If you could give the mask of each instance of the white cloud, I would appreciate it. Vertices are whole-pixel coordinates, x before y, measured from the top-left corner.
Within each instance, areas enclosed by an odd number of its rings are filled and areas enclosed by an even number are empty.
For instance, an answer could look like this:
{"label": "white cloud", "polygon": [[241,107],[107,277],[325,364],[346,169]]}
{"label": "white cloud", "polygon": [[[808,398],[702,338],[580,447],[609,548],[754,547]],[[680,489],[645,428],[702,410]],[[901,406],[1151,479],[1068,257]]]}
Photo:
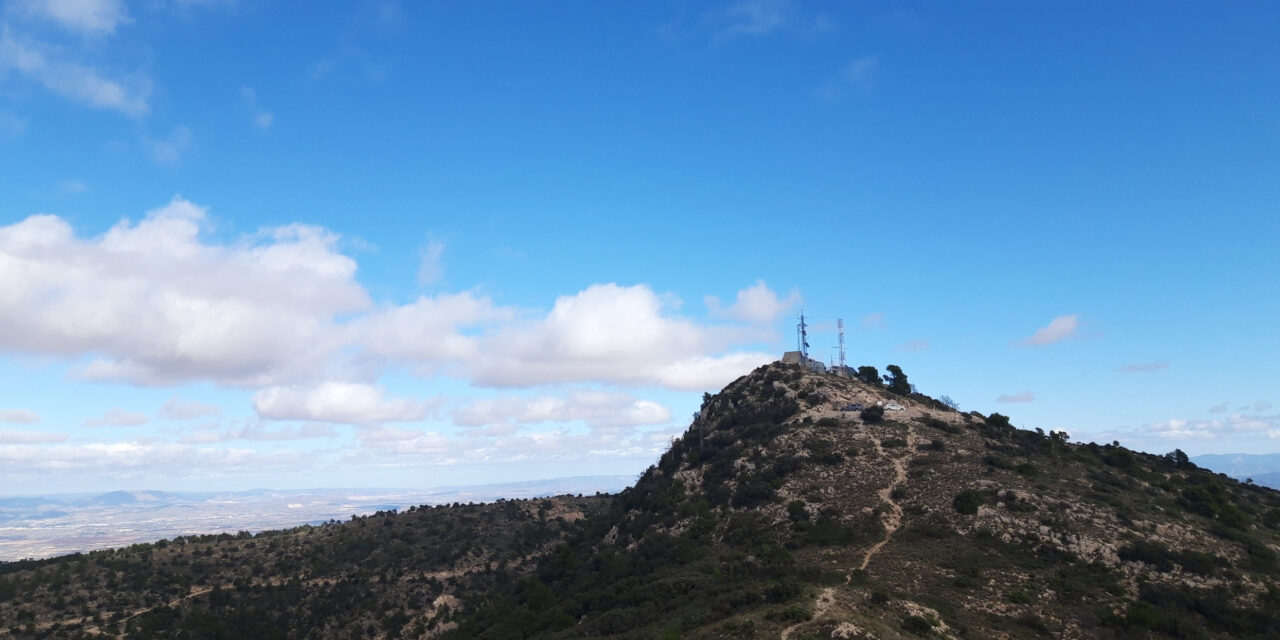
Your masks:
{"label": "white cloud", "polygon": [[720,25],[716,38],[718,42],[741,36],[759,36],[768,34],[784,26],[787,22],[787,12],[790,4],[785,0],[742,0],[709,17]]}
{"label": "white cloud", "polygon": [[[313,386],[322,381],[372,382],[389,366],[404,366],[419,375],[445,374],[484,386],[527,386],[559,382],[632,384],[684,390],[713,390],[777,356],[736,347],[773,338],[764,326],[719,326],[676,316],[677,301],[641,285],[600,284],[557,299],[548,313],[498,305],[485,296],[470,291],[423,296],[407,304],[372,305],[366,290],[355,281],[357,262],[337,250],[339,236],[325,229],[299,224],[267,229],[225,244],[209,240],[202,231],[209,226],[207,210],[179,197],[136,222],[123,220],[98,238],[79,238],[66,221],[54,215],[35,215],[0,229],[0,349],[30,355],[63,357],[77,362],[74,373],[82,378],[161,386],[194,381],[253,388]],[[783,307],[761,283],[743,291],[735,314],[761,319]]]}
{"label": "white cloud", "polygon": [[1013,394],[1003,394],[996,398],[996,402],[1001,403],[1027,403],[1034,402],[1036,398],[1033,392],[1025,390],[1023,390]]}
{"label": "white cloud", "polygon": [[878,66],[878,58],[874,56],[864,56],[849,61],[840,69],[836,76],[827,81],[816,90],[816,95],[821,99],[834,102],[841,100],[851,95],[866,94],[871,90]]}
{"label": "white cloud", "polygon": [[222,413],[218,406],[204,404],[194,401],[184,400],[174,395],[163,405],[158,414],[159,417],[170,420],[189,420],[202,417],[218,416]]}
{"label": "white cloud", "polygon": [[261,474],[274,469],[294,469],[308,460],[306,452],[278,452],[264,453],[243,449],[198,447],[176,443],[123,441],[80,444],[44,444],[24,443],[0,444],[0,478],[33,482],[53,474],[61,476],[79,474],[100,480],[107,479],[117,482],[128,480],[151,482],[202,476],[222,477],[233,473]]}
{"label": "white cloud", "polygon": [[443,268],[442,259],[445,245],[432,237],[420,252],[420,264],[417,276],[418,284],[427,285],[440,281],[443,277]]}
{"label": "white cloud", "polygon": [[9,68],[39,83],[49,90],[68,98],[93,107],[117,111],[130,116],[142,116],[149,110],[147,99],[150,89],[150,82],[144,76],[138,75],[127,81],[107,79],[97,70],[73,60],[54,58],[38,44],[22,41],[6,26],[0,29],[0,71]]}
{"label": "white cloud", "polygon": [[753,367],[776,359],[774,355],[757,353],[733,353],[711,356],[732,344],[755,336],[754,332],[724,327],[708,327],[667,314],[664,299],[644,285],[626,287],[615,284],[594,285],[575,295],[560,297],[546,317],[532,323],[510,327],[486,341],[478,356],[473,375],[477,384],[497,386],[526,386],[547,383],[589,380],[633,384],[656,384],[680,390],[701,390],[717,388]]}
{"label": "white cloud", "polygon": [[537,463],[566,462],[585,460],[595,461],[603,458],[626,459],[653,459],[669,446],[671,438],[684,429],[680,427],[643,431],[632,429],[597,429],[584,433],[567,430],[481,433],[479,429],[469,431],[470,437],[450,438],[438,433],[414,429],[378,428],[362,427],[357,434],[360,448],[346,456],[345,463],[376,465],[389,467],[435,465]]}
{"label": "white cloud", "polygon": [[799,292],[792,291],[785,299],[779,299],[776,293],[770,289],[764,281],[758,279],[754,285],[738,291],[734,304],[724,309],[721,302],[716,296],[706,296],[704,303],[713,316],[730,318],[756,324],[770,324],[800,301]]}
{"label": "white cloud", "polygon": [[0,409],[0,422],[22,424],[33,424],[38,422],[42,419],[39,414],[33,411],[24,409]]}
{"label": "white cloud", "polygon": [[865,329],[880,329],[886,327],[886,321],[883,313],[872,313],[861,318],[861,326]]}
{"label": "white cloud", "polygon": [[1076,333],[1079,327],[1079,314],[1057,316],[1046,326],[1035,331],[1033,335],[1018,343],[1025,346],[1039,346],[1051,344],[1070,338]]}
{"label": "white cloud", "polygon": [[1120,367],[1115,371],[1122,373],[1147,373],[1159,371],[1165,369],[1169,366],[1167,362],[1163,361],[1155,361],[1157,362],[1128,364]]}
{"label": "white cloud", "polygon": [[1253,406],[1254,411],[1261,412],[1269,409],[1273,406],[1270,402],[1266,401],[1256,401]]}
{"label": "white cloud", "polygon": [[241,86],[240,91],[242,99],[250,111],[251,121],[254,126],[260,129],[269,129],[274,122],[274,114],[260,106],[256,92],[253,88],[246,86]]}
{"label": "white cloud", "polygon": [[1213,406],[1208,409],[1208,413],[1224,413],[1228,410],[1230,402],[1223,402]]}
{"label": "white cloud", "polygon": [[355,262],[332,249],[338,237],[320,229],[298,225],[265,231],[266,241],[223,246],[204,244],[199,237],[206,210],[177,197],[136,224],[124,220],[101,237],[87,240],[75,237],[68,223],[54,216],[38,215],[0,229],[0,347],[23,353],[95,358],[79,372],[85,377],[162,384],[193,380],[256,386],[318,372],[341,345],[331,318],[366,308],[369,302],[365,290],[354,282]]}
{"label": "white cloud", "polygon": [[50,433],[27,430],[22,430],[0,429],[0,445],[15,444],[42,444],[63,442],[67,440],[67,436],[63,434]]}
{"label": "white cloud", "polygon": [[184,155],[191,147],[193,140],[193,136],[189,128],[185,126],[176,126],[169,135],[162,138],[143,137],[143,144],[154,161],[162,165],[174,165],[179,163]]}
{"label": "white cloud", "polygon": [[515,310],[498,307],[489,299],[469,292],[454,294],[443,294],[433,297],[421,297],[408,305],[383,307],[351,323],[347,332],[349,341],[361,345],[367,354],[387,360],[415,362],[430,367],[470,361],[478,358],[482,348],[483,337],[462,332],[464,328],[483,326],[512,321],[516,315]]}
{"label": "white cloud", "polygon": [[276,420],[301,420],[357,424],[374,424],[387,422],[419,420],[427,416],[432,407],[431,403],[387,398],[382,389],[366,384],[328,382],[308,387],[271,387],[257,393],[253,400],[255,410],[262,418]]}
{"label": "white cloud", "polygon": [[50,21],[65,29],[85,34],[96,35],[112,34],[119,25],[130,22],[124,3],[119,0],[19,0],[15,5],[21,13]]}
{"label": "white cloud", "polygon": [[58,192],[65,195],[70,195],[83,193],[88,190],[88,186],[82,182],[75,180],[68,179],[60,182],[57,187]]}
{"label": "white cloud", "polygon": [[1246,435],[1261,436],[1271,439],[1280,439],[1280,415],[1270,415],[1237,413],[1223,418],[1189,420],[1185,419],[1171,419],[1148,424],[1139,429],[1140,433],[1154,435],[1166,440],[1207,440]]}
{"label": "white cloud", "polygon": [[330,425],[310,423],[287,428],[271,429],[261,424],[250,424],[235,428],[219,430],[211,429],[203,429],[182,437],[179,442],[185,444],[204,444],[233,441],[259,441],[274,442],[337,437],[337,433]]}
{"label": "white cloud", "polygon": [[144,414],[125,410],[117,408],[113,408],[106,411],[101,417],[88,420],[84,422],[84,426],[90,427],[135,426],[143,424],[149,421],[148,416]]}
{"label": "white cloud", "polygon": [[582,421],[591,427],[626,427],[666,423],[671,419],[671,411],[663,405],[626,394],[613,392],[577,390],[564,397],[543,396],[531,397],[509,397],[478,400],[455,409],[452,415],[454,423],[460,426],[486,426],[505,423],[532,424],[547,422],[561,422]]}

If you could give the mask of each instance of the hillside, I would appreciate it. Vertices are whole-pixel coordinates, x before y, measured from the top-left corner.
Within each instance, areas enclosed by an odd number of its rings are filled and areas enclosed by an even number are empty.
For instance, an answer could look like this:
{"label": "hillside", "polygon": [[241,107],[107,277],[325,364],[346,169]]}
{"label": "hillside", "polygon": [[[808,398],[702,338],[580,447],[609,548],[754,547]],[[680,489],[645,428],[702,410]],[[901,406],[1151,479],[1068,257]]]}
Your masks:
{"label": "hillside", "polygon": [[[1280,493],[1201,470],[1179,453],[1154,457],[1117,446],[1073,445],[1064,435],[1014,429],[1005,417],[961,413],[901,385],[810,372],[775,363],[758,369],[707,399],[690,428],[633,486],[617,495],[419,509],[270,534],[185,539],[38,562],[0,565],[0,634],[15,637],[94,637],[103,632],[141,638],[523,638],[623,637],[628,638],[1265,638],[1280,627]],[[900,403],[902,411],[879,411],[888,402]],[[854,402],[872,409],[842,412]]]}
{"label": "hillside", "polygon": [[[690,430],[582,536],[560,551],[520,592],[498,600],[463,624],[456,637],[792,637],[840,638],[957,637],[1272,637],[1280,627],[1277,553],[1280,494],[1195,468],[1182,455],[1150,456],[1114,446],[1070,445],[1064,435],[1014,429],[1002,415],[962,414],[924,395],[894,395],[885,386],[774,364],[736,381],[706,402]],[[897,401],[906,410],[885,412],[882,419],[837,408]]]}
{"label": "hillside", "polygon": [[132,638],[286,638],[421,637],[449,628],[459,607],[458,597],[503,590],[510,575],[525,570],[608,503],[608,496],[502,501],[489,504],[411,508],[401,513],[386,511],[345,521],[256,534],[194,536],[44,560],[0,563],[0,637],[37,638],[125,637]]}

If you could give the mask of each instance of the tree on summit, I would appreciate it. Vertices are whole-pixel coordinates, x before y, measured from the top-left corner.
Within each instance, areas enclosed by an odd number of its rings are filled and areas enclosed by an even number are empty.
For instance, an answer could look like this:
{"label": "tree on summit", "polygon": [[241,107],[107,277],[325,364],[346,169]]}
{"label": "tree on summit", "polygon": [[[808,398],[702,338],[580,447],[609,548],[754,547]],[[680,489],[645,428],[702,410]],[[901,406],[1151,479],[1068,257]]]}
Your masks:
{"label": "tree on summit", "polygon": [[889,391],[900,395],[910,395],[913,391],[906,375],[899,366],[891,364],[886,367],[888,374],[883,376],[883,380],[888,387]]}
{"label": "tree on summit", "polygon": [[880,375],[876,367],[867,365],[858,367],[856,374],[856,377],[864,383],[880,386],[881,380]]}

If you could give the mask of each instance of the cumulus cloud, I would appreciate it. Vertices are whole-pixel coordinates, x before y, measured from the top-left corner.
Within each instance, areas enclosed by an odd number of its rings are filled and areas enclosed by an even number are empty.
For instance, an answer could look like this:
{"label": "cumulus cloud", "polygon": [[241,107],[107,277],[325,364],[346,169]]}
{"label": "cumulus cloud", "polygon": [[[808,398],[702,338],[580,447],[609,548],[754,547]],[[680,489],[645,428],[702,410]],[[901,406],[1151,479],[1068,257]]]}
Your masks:
{"label": "cumulus cloud", "polygon": [[33,424],[38,422],[42,419],[39,414],[33,411],[25,409],[0,409],[0,422],[22,424]]}
{"label": "cumulus cloud", "polygon": [[1234,437],[1244,435],[1261,436],[1271,439],[1280,439],[1280,415],[1271,415],[1236,413],[1223,418],[1203,419],[1170,419],[1145,425],[1138,431],[1145,434],[1154,435],[1166,440],[1210,440],[1225,436]]}
{"label": "cumulus cloud", "polygon": [[476,383],[495,386],[527,386],[547,383],[589,380],[635,384],[656,384],[680,390],[715,389],[751,368],[777,359],[773,355],[761,353],[732,353],[720,356],[709,355],[754,334],[725,327],[711,328],[668,314],[663,298],[644,285],[626,287],[615,284],[594,285],[576,295],[559,297],[550,313],[538,321],[508,328],[488,340],[478,357],[474,373]]}
{"label": "cumulus cloud", "polygon": [[1034,402],[1036,398],[1033,392],[1027,390],[1023,390],[1013,394],[1003,394],[996,398],[996,402],[1001,403],[1027,403]]}
{"label": "cumulus cloud", "polygon": [[402,466],[478,464],[546,463],[607,458],[622,459],[650,459],[658,455],[669,446],[671,440],[682,428],[673,427],[648,431],[621,429],[598,429],[585,433],[569,430],[481,433],[461,438],[451,438],[432,431],[381,427],[369,428],[362,427],[356,434],[361,446],[345,457],[344,462],[350,464],[367,464],[391,467]]}
{"label": "cumulus cloud", "polygon": [[1163,361],[1155,361],[1157,362],[1130,364],[1119,367],[1116,371],[1122,373],[1147,373],[1159,371],[1165,369],[1169,366],[1167,362]]}
{"label": "cumulus cloud", "polygon": [[94,357],[80,372],[83,377],[160,385],[198,379],[254,387],[297,376],[299,371],[322,369],[324,360],[341,346],[332,328],[334,315],[362,310],[370,304],[364,289],[352,281],[356,263],[333,249],[338,237],[320,229],[297,225],[264,231],[266,241],[224,246],[204,244],[199,236],[207,212],[180,197],[135,223],[123,221],[97,239],[78,239],[68,224],[57,216],[37,215],[0,229],[0,348],[34,354]]}
{"label": "cumulus cloud", "polygon": [[159,417],[170,420],[188,420],[203,417],[217,416],[221,414],[219,407],[194,401],[184,400],[174,395],[163,405],[158,414]]}
{"label": "cumulus cloud", "polygon": [[725,317],[756,324],[770,324],[800,301],[799,292],[792,291],[785,299],[780,299],[775,292],[771,290],[763,280],[757,279],[754,285],[738,291],[734,304],[725,309],[717,296],[706,296],[704,303],[713,316]]}
{"label": "cumulus cloud", "polygon": [[124,3],[120,0],[19,0],[13,5],[20,13],[49,21],[66,30],[89,35],[101,35],[114,33],[118,25],[130,22]]}
{"label": "cumulus cloud", "polygon": [[1029,337],[1018,343],[1025,346],[1039,346],[1052,344],[1073,337],[1079,328],[1079,314],[1056,316],[1048,325],[1037,330]]}
{"label": "cumulus cloud", "polygon": [[[78,360],[74,374],[84,379],[161,386],[201,380],[228,386],[286,389],[290,399],[324,381],[371,382],[390,366],[402,366],[419,375],[445,374],[481,385],[502,387],[591,382],[659,386],[683,390],[711,390],[774,358],[775,354],[737,348],[771,336],[759,325],[715,325],[678,316],[678,301],[642,285],[599,284],[557,299],[548,313],[501,305],[473,291],[423,296],[406,304],[374,304],[356,278],[357,262],[337,250],[338,234],[302,223],[266,229],[224,244],[207,239],[208,211],[180,196],[136,222],[125,219],[97,238],[78,237],[63,218],[38,214],[0,229],[0,350]],[[760,319],[779,312],[786,304],[761,283],[745,289],[731,310],[740,317]]]}
{"label": "cumulus cloud", "polygon": [[11,444],[33,444],[56,443],[67,440],[67,436],[63,434],[49,433],[27,430],[0,429],[0,445]]}
{"label": "cumulus cloud", "polygon": [[453,422],[460,426],[487,426],[506,423],[533,424],[547,422],[559,422],[584,421],[589,427],[625,427],[665,423],[671,419],[671,412],[667,407],[651,401],[638,399],[628,394],[602,391],[576,390],[564,397],[545,396],[492,398],[475,401],[453,410]]}
{"label": "cumulus cloud", "polygon": [[10,69],[40,84],[50,91],[92,107],[117,111],[130,116],[142,116],[149,110],[147,99],[150,92],[150,82],[140,74],[126,80],[107,78],[98,70],[74,60],[58,57],[38,43],[23,40],[7,27],[0,27],[0,71]]}
{"label": "cumulus cloud", "polygon": [[420,420],[426,416],[432,407],[431,403],[389,398],[382,389],[371,385],[354,383],[328,382],[317,385],[304,387],[271,387],[258,392],[253,399],[254,408],[261,418],[276,420],[299,420],[359,424]]}
{"label": "cumulus cloud", "polygon": [[406,305],[382,307],[350,323],[346,333],[348,342],[360,344],[366,354],[376,358],[418,363],[430,367],[470,361],[480,356],[484,337],[466,332],[469,328],[486,327],[511,321],[517,316],[517,310],[497,306],[490,299],[470,292],[427,297],[423,296]]}
{"label": "cumulus cloud", "polygon": [[260,474],[271,470],[295,468],[308,459],[306,452],[259,452],[247,449],[200,447],[178,443],[124,441],[77,444],[38,444],[22,443],[0,444],[0,478],[33,481],[54,474],[62,476],[74,474],[117,481],[144,479],[148,481],[170,480],[178,474],[185,478],[200,476],[224,476],[231,473]]}
{"label": "cumulus cloud", "polygon": [[332,427],[326,424],[310,423],[291,427],[272,429],[256,423],[228,429],[202,429],[184,436],[178,442],[186,444],[204,444],[242,440],[243,441],[289,441],[322,438],[332,438],[338,435]]}
{"label": "cumulus cloud", "polygon": [[88,420],[84,422],[84,426],[91,427],[134,426],[144,424],[149,421],[148,416],[144,414],[125,410],[117,408],[107,410],[101,417]]}

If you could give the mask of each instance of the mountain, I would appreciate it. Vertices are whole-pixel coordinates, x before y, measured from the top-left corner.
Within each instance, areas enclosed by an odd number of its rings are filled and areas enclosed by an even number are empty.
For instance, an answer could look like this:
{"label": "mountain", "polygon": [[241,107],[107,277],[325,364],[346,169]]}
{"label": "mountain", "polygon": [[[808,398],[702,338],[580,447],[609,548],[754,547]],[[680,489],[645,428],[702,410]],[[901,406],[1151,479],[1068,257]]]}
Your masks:
{"label": "mountain", "polygon": [[1248,480],[1273,488],[1280,488],[1280,454],[1207,454],[1192,457],[1191,461],[1200,466],[1229,475],[1240,480]]}
{"label": "mountain", "polygon": [[615,496],[573,497],[414,509],[287,531],[181,539],[117,550],[0,566],[0,614],[14,637],[85,637],[100,630],[140,638],[423,638],[1157,638],[1272,638],[1280,622],[1280,493],[1201,469],[1180,452],[1158,457],[1112,446],[1070,444],[1065,434],[1015,429],[1006,416],[962,413],[910,389],[899,369],[890,386],[774,363],[741,378],[707,399],[689,429],[636,483]]}

